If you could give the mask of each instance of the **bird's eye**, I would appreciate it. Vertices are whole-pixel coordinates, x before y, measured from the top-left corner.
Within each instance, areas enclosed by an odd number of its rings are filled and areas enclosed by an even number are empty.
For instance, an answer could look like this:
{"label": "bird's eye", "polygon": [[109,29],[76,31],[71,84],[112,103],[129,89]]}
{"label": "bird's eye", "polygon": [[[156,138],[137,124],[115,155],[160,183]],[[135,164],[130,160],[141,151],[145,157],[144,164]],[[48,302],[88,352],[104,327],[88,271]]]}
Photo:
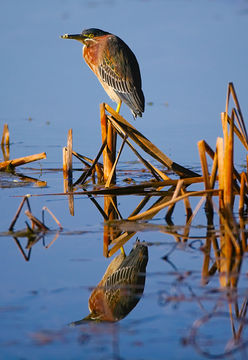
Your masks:
{"label": "bird's eye", "polygon": [[95,35],[91,33],[86,36],[89,38],[93,38],[94,36]]}

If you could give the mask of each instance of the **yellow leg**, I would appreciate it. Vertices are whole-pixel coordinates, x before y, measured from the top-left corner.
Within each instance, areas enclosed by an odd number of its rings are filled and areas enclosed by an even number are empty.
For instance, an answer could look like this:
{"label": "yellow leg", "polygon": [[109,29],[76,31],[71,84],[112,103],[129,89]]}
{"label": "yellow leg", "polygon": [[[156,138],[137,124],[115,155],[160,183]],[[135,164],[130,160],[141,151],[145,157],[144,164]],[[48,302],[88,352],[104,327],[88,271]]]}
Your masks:
{"label": "yellow leg", "polygon": [[124,255],[125,258],[126,256],[125,251],[123,245],[120,249],[122,254]]}
{"label": "yellow leg", "polygon": [[118,114],[120,112],[120,108],[122,103],[121,99],[117,106],[116,111]]}

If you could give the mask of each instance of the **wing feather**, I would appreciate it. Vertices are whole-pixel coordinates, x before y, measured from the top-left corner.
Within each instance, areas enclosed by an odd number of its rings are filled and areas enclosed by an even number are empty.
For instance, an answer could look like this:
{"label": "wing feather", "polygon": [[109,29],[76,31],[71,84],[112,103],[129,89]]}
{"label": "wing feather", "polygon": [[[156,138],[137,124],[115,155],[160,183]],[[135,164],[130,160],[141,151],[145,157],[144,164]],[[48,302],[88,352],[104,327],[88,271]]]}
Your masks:
{"label": "wing feather", "polygon": [[144,96],[141,87],[141,77],[138,63],[135,56],[128,46],[120,39],[114,35],[110,35],[107,40],[101,61],[98,68],[101,79],[104,82],[116,93],[119,98],[129,106],[135,117],[138,115],[141,116],[144,111]]}

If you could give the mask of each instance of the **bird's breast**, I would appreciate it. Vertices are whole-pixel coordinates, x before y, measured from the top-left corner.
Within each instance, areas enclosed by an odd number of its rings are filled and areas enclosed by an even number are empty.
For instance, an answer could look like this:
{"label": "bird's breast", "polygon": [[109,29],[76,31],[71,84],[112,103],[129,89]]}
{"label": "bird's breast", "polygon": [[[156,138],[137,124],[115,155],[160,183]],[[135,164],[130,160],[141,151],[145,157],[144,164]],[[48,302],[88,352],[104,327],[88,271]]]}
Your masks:
{"label": "bird's breast", "polygon": [[83,57],[88,66],[89,66],[94,73],[98,72],[98,50],[97,52],[98,47],[97,46],[93,46],[89,47],[85,46],[83,48]]}

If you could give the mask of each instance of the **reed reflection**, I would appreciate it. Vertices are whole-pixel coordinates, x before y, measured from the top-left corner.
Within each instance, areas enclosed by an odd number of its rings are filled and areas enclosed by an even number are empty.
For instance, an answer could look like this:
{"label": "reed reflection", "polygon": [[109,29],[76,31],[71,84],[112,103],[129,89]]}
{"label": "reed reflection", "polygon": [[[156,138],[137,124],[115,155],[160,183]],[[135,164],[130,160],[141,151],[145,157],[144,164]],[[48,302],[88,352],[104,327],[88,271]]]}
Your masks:
{"label": "reed reflection", "polygon": [[127,316],[132,311],[139,301],[143,293],[145,284],[146,272],[146,268],[148,260],[148,247],[143,243],[137,241],[128,256],[127,256],[122,252],[114,258],[108,267],[102,279],[97,286],[92,292],[88,302],[90,313],[88,316],[81,320],[72,323],[71,325],[78,325],[85,321],[104,321],[115,322],[120,320]]}
{"label": "reed reflection", "polygon": [[[205,358],[226,358],[236,353],[240,353],[246,349],[248,345],[247,337],[248,325],[247,315],[248,305],[248,300],[247,291],[244,287],[245,281],[242,277],[241,268],[245,260],[244,256],[247,251],[247,234],[244,230],[242,221],[245,220],[240,218],[240,225],[235,222],[233,215],[229,212],[228,217],[229,225],[232,229],[232,233],[228,232],[223,225],[223,216],[220,217],[220,225],[216,230],[213,221],[212,214],[207,213],[207,218],[208,226],[206,232],[205,241],[202,237],[197,240],[188,233],[187,242],[189,247],[194,250],[203,252],[203,262],[201,274],[201,282],[203,286],[199,288],[195,288],[192,286],[195,274],[190,270],[181,274],[168,258],[171,253],[175,251],[177,246],[172,249],[163,259],[173,266],[175,279],[171,282],[171,286],[159,292],[159,305],[164,306],[172,305],[178,306],[187,302],[194,302],[200,310],[200,315],[195,318],[189,331],[183,340],[183,344],[193,346],[198,353]],[[176,227],[173,235],[173,228],[171,227],[171,235],[180,239],[185,237],[185,232],[183,229],[184,236],[178,233],[178,229]],[[219,280],[219,286],[208,288],[217,276]],[[195,247],[196,240],[200,243],[199,247]],[[216,327],[218,327],[218,336],[216,336]],[[239,243],[239,249],[234,245]],[[240,281],[243,286],[238,287]],[[230,242],[230,237],[234,240]]]}

